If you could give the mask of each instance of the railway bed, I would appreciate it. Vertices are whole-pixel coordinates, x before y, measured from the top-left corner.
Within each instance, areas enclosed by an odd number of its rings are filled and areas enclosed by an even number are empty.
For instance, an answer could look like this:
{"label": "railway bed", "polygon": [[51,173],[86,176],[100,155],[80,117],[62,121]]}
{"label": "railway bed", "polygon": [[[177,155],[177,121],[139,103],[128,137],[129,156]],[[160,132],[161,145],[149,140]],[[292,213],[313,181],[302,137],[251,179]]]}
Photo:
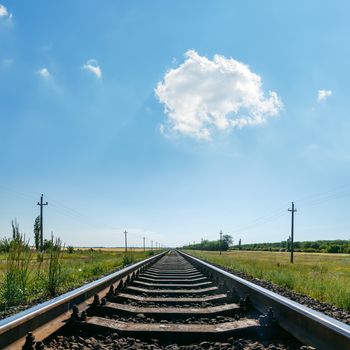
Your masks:
{"label": "railway bed", "polygon": [[10,318],[10,322],[0,321],[0,347],[11,349],[151,349],[258,349],[283,350],[316,349],[350,349],[350,327],[344,324],[277,295],[198,259],[181,252],[170,250],[124,269],[69,295],[63,296],[57,300],[55,307],[48,303],[46,314],[40,307],[30,314],[30,310],[19,317]]}

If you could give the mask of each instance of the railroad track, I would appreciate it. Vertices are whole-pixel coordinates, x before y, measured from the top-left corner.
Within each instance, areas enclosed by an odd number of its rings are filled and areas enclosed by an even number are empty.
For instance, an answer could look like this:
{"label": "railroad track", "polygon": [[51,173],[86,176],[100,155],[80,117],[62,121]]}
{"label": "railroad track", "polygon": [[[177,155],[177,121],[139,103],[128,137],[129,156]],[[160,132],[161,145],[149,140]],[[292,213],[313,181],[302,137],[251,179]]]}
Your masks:
{"label": "railroad track", "polygon": [[11,349],[151,349],[286,349],[292,350],[307,349],[310,345],[320,350],[343,350],[350,349],[350,327],[342,323],[253,284],[186,254],[172,250],[126,268],[114,274],[62,297],[44,306],[0,322],[0,347]]}

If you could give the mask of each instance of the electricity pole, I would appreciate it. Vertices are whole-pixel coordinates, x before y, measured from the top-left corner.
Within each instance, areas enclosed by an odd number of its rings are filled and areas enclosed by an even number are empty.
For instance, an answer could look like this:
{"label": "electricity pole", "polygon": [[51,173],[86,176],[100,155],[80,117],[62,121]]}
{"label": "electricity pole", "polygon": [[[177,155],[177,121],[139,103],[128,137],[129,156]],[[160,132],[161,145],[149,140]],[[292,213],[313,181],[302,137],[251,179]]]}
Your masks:
{"label": "electricity pole", "polygon": [[124,233],[125,237],[125,252],[127,252],[127,232],[125,229]]}
{"label": "electricity pole", "polygon": [[223,235],[222,230],[220,230],[220,248],[219,246],[220,252],[220,256],[222,253],[222,233]]}
{"label": "electricity pole", "polygon": [[41,201],[36,204],[40,206],[40,250],[42,253],[43,249],[43,206],[49,205],[48,204],[48,202],[43,203],[43,194],[41,194],[40,200]]}
{"label": "electricity pole", "polygon": [[143,237],[143,249],[145,252],[145,237]]}
{"label": "electricity pole", "polygon": [[290,262],[293,263],[294,258],[293,253],[294,255],[294,213],[298,210],[294,208],[294,202],[292,202],[292,209],[289,209],[287,210],[291,212],[291,234],[290,249],[291,253],[290,258]]}

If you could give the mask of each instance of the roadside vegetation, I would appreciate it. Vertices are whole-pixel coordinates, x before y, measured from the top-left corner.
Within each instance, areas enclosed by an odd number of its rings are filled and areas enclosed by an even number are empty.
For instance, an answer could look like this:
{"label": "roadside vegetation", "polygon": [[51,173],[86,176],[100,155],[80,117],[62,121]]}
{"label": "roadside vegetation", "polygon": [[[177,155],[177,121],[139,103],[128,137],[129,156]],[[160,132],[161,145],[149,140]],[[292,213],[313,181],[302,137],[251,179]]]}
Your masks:
{"label": "roadside vegetation", "polygon": [[[346,253],[350,254],[350,240],[319,240],[315,241],[298,241],[294,242],[294,250],[298,252],[307,252],[336,253]],[[232,249],[240,250],[263,251],[290,251],[290,239],[281,242],[269,243],[258,243],[235,245]]]}
{"label": "roadside vegetation", "polygon": [[19,226],[15,221],[12,225],[12,237],[0,239],[0,312],[10,307],[29,304],[55,296],[77,287],[127,265],[153,255],[154,251],[132,251],[125,254],[123,250],[104,250],[88,248],[82,249],[77,249],[71,246],[65,247],[60,239],[52,236],[50,240],[44,240],[42,252],[37,250],[38,245],[31,246],[25,236],[19,232]]}
{"label": "roadside vegetation", "polygon": [[326,302],[350,311],[350,255],[346,254],[299,253],[296,253],[294,257],[294,265],[289,262],[289,253],[285,252],[237,251],[239,250],[224,252],[221,255],[217,252],[192,250],[188,250],[187,252],[209,262],[223,266],[233,271],[241,272],[259,279],[269,281],[280,286],[311,297],[322,302]]}

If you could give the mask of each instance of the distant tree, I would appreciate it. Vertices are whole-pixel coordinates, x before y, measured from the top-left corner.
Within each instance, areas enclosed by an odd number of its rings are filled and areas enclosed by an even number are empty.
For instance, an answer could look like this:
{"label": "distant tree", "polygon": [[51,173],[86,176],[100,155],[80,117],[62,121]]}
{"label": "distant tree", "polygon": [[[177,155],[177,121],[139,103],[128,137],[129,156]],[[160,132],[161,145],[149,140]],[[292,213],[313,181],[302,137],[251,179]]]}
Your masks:
{"label": "distant tree", "polygon": [[232,245],[233,243],[233,237],[230,235],[226,234],[225,236],[224,234],[222,239],[224,243],[226,243],[228,247]]}
{"label": "distant tree", "polygon": [[40,216],[37,216],[34,223],[34,235],[35,247],[38,252],[40,248]]}
{"label": "distant tree", "polygon": [[339,245],[333,244],[334,245],[329,245],[328,249],[327,247],[327,252],[330,253],[340,253],[342,249],[343,248]]}
{"label": "distant tree", "polygon": [[44,239],[43,246],[43,251],[47,251],[53,248],[53,240],[50,240]]}
{"label": "distant tree", "polygon": [[239,250],[243,249],[242,248],[241,245],[241,237],[239,240]]}

